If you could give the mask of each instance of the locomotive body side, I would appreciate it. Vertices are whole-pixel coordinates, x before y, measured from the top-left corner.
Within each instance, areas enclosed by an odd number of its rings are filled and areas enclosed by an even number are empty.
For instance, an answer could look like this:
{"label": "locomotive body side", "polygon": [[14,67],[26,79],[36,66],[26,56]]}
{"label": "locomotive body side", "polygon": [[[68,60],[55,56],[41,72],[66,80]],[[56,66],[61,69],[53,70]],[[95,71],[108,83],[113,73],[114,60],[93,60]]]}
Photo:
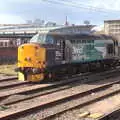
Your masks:
{"label": "locomotive body side", "polygon": [[96,40],[92,39],[94,40],[76,40],[72,41],[74,40],[69,41],[69,47],[71,50],[71,62],[89,62],[97,60],[108,59],[112,57],[114,57],[114,42],[111,40],[110,39],[106,40]]}

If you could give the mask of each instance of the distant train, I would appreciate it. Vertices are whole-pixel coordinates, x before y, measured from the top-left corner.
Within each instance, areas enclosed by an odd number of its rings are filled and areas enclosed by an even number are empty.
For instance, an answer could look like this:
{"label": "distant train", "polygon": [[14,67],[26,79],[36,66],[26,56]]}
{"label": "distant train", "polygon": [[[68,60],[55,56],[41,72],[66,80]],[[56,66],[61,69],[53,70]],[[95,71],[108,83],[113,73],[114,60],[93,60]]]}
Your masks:
{"label": "distant train", "polygon": [[17,63],[17,55],[18,45],[21,44],[25,43],[28,41],[25,39],[21,40],[18,38],[19,39],[15,38],[0,38],[0,64],[12,64]]}
{"label": "distant train", "polygon": [[47,32],[49,33],[43,32],[45,33],[40,33],[34,36],[33,37],[30,41],[30,43],[20,45],[18,49],[18,67],[17,72],[18,70],[18,76],[19,80],[38,82],[43,80],[46,79],[58,79],[62,77],[63,76],[69,76],[86,72],[89,72],[99,70],[108,69],[110,68],[115,67],[120,64],[120,60],[118,51],[118,42],[111,37],[110,36],[102,35],[84,34],[80,33],[82,34],[71,33],[73,34],[65,33],[61,33]]}
{"label": "distant train", "polygon": [[2,38],[0,38],[0,64],[12,64],[16,62],[17,62],[17,48],[16,41],[12,39]]}

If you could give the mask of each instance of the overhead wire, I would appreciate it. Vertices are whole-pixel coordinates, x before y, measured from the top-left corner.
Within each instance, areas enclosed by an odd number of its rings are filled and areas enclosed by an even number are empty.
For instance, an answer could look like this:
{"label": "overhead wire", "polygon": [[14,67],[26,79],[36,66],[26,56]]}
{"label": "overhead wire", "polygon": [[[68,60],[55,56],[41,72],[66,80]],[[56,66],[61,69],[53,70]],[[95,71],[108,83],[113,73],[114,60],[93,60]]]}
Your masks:
{"label": "overhead wire", "polygon": [[56,0],[58,1],[54,0],[42,0],[45,2],[51,3],[52,4],[63,5],[71,7],[79,8],[84,9],[89,11],[98,12],[108,13],[113,12],[111,13],[119,12],[120,12],[120,11],[115,10],[111,9],[106,9],[98,7],[95,7],[91,5],[87,5],[77,2],[79,3],[74,2],[69,0],[70,1],[66,0]]}
{"label": "overhead wire", "polygon": [[[61,1],[66,2],[66,1],[71,3],[77,5],[83,6],[87,8],[91,8],[94,9],[102,11],[101,10],[100,10],[101,8],[103,12],[104,11],[105,12],[120,12],[120,10],[108,9],[107,9],[100,7],[95,7],[91,5],[87,4],[85,4],[78,2],[74,1],[73,3],[73,0],[60,0]],[[100,1],[102,2],[103,0]],[[60,1],[58,0],[56,0],[58,1]]]}

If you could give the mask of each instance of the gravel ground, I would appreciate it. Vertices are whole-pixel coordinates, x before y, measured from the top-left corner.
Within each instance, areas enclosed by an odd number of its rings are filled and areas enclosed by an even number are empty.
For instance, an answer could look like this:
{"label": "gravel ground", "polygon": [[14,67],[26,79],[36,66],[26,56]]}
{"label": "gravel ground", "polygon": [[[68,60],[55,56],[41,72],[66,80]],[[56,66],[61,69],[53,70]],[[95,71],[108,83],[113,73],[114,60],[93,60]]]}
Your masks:
{"label": "gravel ground", "polygon": [[2,92],[8,92],[6,91],[10,92],[12,90],[16,91],[14,90],[24,88],[26,88],[24,87],[31,86],[30,84],[23,84],[21,85],[20,85],[16,86],[18,85],[10,87],[1,89],[0,91],[0,95]]}
{"label": "gravel ground", "polygon": [[34,92],[28,93],[23,93],[15,95],[14,95],[7,97],[8,98],[3,100],[2,99],[1,104],[5,104],[16,101],[21,100],[27,98],[36,96],[46,94],[52,92],[57,92],[55,91],[66,89],[70,87],[68,86],[62,86],[61,88],[60,86],[58,90],[58,88],[54,88],[49,90],[50,89],[46,90],[48,89],[44,90],[37,90],[37,91],[33,93]]}
{"label": "gravel ground", "polygon": [[[100,81],[95,83],[83,84],[82,84],[78,82],[74,83],[59,87],[59,90],[57,86],[57,88],[50,89],[46,90],[48,89],[44,90],[38,90],[35,92],[36,91],[32,92],[29,92],[21,94],[13,95],[8,97],[2,101],[1,100],[1,104],[3,104],[17,100],[29,97],[29,96],[33,96],[40,95],[44,94],[48,92],[51,92],[64,89],[76,87],[78,86],[78,89],[81,91],[87,90],[96,87],[94,86],[98,86],[104,84],[108,82],[107,80],[103,80],[105,81]],[[6,89],[0,90],[0,94],[1,94],[5,91],[9,91],[10,93],[11,89],[13,92],[13,90],[23,88],[23,87],[26,88],[26,85],[23,85],[19,87],[20,86],[18,86]],[[113,82],[114,80],[115,79],[111,79],[109,80]]]}
{"label": "gravel ground", "polygon": [[15,84],[23,83],[23,81],[19,81],[16,79],[17,80],[12,80],[12,79],[8,81],[3,81],[5,82],[2,81],[0,85],[0,88],[4,86],[7,86]]}
{"label": "gravel ground", "polygon": [[[105,99],[101,101],[99,101],[93,104],[87,106],[81,109],[82,108],[75,109],[71,111],[65,112],[65,113],[60,115],[53,118],[51,119],[54,120],[90,120],[88,119],[93,120],[93,118],[89,118],[89,116],[85,118],[80,119],[79,116],[79,115],[81,112],[85,112],[86,111],[92,113],[90,114],[99,113],[102,115],[106,114],[104,113],[108,113],[108,112],[113,110],[119,106],[120,106],[120,94],[116,94],[118,95],[115,95],[106,99]],[[120,120],[120,114],[117,114],[117,115],[110,117],[112,118],[106,119],[109,120]]]}
{"label": "gravel ground", "polygon": [[[50,106],[49,108],[45,109],[45,108],[40,110],[40,109],[36,112],[30,115],[28,115],[22,118],[17,119],[20,120],[27,120],[25,119],[29,120],[33,120],[31,119],[36,120],[40,120],[38,119],[43,118],[49,114],[56,113],[57,110],[57,112],[70,107],[71,106],[75,106],[73,105],[79,104],[83,101],[88,100],[93,96],[95,95],[93,94],[91,94],[87,97],[85,97],[74,100],[71,102],[72,101],[67,101],[63,103],[57,104],[52,107]],[[80,108],[75,111],[69,112],[67,114],[67,112],[63,114],[64,115],[56,118],[54,119],[56,120],[71,120],[76,119],[74,120],[80,119],[79,114],[81,113],[81,109]],[[111,89],[116,89],[116,86],[114,86],[110,89],[113,90]],[[85,120],[88,120],[86,119],[90,120],[92,118],[87,119],[89,118],[85,118]],[[104,94],[104,91],[102,91],[101,94]],[[35,103],[35,101],[32,102]],[[77,90],[79,90],[78,88]],[[22,105],[24,105],[23,103]],[[14,107],[16,107],[15,105]],[[120,104],[120,101],[119,102]],[[28,105],[28,102],[27,103]]]}
{"label": "gravel ground", "polygon": [[[22,118],[19,118],[19,120],[27,120],[25,119],[30,120],[39,120],[39,119],[42,115],[43,117],[47,115],[47,113],[55,113],[53,112],[60,110],[58,109],[62,109],[63,108],[59,108],[61,107],[56,105],[54,106],[54,110],[52,109],[51,111],[51,108],[47,111],[44,109],[43,108],[41,112],[38,111],[35,113]],[[79,109],[79,110],[75,112],[73,111],[67,113],[67,112],[63,114],[65,114],[63,118],[62,118],[58,116],[56,116],[58,117],[54,119],[61,120],[72,120],[70,119],[74,120],[72,119],[77,120],[77,119],[81,120],[81,118],[79,116],[80,112],[81,114],[81,109]],[[72,87],[70,93],[72,94],[76,91],[85,90],[91,88],[89,87],[94,87],[101,84],[97,83],[93,83],[95,84],[91,83],[93,84],[89,83],[91,84],[83,85],[79,86],[79,84],[77,87],[74,85],[70,86]],[[32,104],[37,102],[37,100],[33,101],[32,101],[26,104],[28,105],[32,103]],[[66,108],[66,107],[70,105],[68,104],[64,104],[62,107]],[[83,119],[82,117],[82,120],[91,120],[91,118],[87,118]],[[14,97],[17,97],[15,98],[19,97],[20,99],[20,95],[16,96],[15,95],[13,98],[14,100]],[[20,104],[20,106],[18,107],[25,106],[25,104]],[[24,97],[24,96],[25,95],[21,96]],[[45,101],[45,100],[46,99],[42,100]],[[66,115],[69,114],[68,116]],[[76,88],[74,88],[75,86]],[[64,92],[63,93],[64,95]],[[75,114],[76,113],[78,114]]]}
{"label": "gravel ground", "polygon": [[[1,100],[1,104],[3,104],[14,101],[15,100],[17,100],[25,98],[28,96],[28,97],[31,96],[37,95],[41,95],[47,92],[58,90],[58,88],[52,88],[54,89],[50,89],[46,90],[48,89],[44,90],[38,90],[35,92],[36,91],[33,92],[25,93],[17,95],[18,96],[20,97],[16,97],[16,95],[11,95],[13,96],[8,97],[2,101]],[[87,84],[80,85],[80,83],[76,83],[73,85],[69,84],[71,85],[67,85],[59,87],[59,90],[63,90],[62,89],[64,90],[64,88],[68,88],[66,89],[71,88],[71,90],[72,92],[75,87],[76,91],[79,89],[81,92],[84,91],[85,91],[92,88],[96,87],[96,85],[92,85],[91,83],[91,85]],[[13,89],[13,90],[16,88],[11,88],[11,89],[5,89],[5,92],[7,90],[10,92],[10,90]],[[15,89],[20,89],[20,87],[15,87],[17,88]],[[2,92],[3,91],[4,93],[4,90],[2,90],[0,92],[1,94]]]}
{"label": "gravel ground", "polygon": [[[53,118],[45,119],[48,120],[95,120],[91,118],[82,118],[78,116],[83,112],[85,111],[81,109],[78,110],[74,110],[63,113],[65,114],[59,115],[57,117],[57,115]],[[38,112],[35,114],[30,115],[26,117],[23,116],[23,118],[13,119],[14,120],[40,120],[39,117],[40,119],[42,115],[44,117],[46,113],[47,115],[48,112],[47,112],[43,110],[43,113],[40,113]],[[51,113],[54,111],[50,111],[49,110],[49,114],[51,112]]]}
{"label": "gravel ground", "polygon": [[15,72],[15,68],[18,66],[15,64],[11,64],[13,65],[0,65],[0,75],[5,75],[9,76],[13,75],[17,75],[17,72]]}
{"label": "gravel ground", "polygon": [[0,72],[0,80],[11,77],[15,77],[17,75],[9,75],[1,74]]}

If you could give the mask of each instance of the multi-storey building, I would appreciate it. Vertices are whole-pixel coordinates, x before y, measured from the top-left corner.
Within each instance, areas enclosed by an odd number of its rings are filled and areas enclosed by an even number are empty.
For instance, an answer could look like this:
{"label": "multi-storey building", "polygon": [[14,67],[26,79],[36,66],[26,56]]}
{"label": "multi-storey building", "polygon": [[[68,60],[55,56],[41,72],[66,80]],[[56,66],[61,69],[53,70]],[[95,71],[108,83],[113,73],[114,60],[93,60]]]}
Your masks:
{"label": "multi-storey building", "polygon": [[105,21],[104,22],[104,30],[105,34],[112,35],[117,36],[115,35],[120,35],[120,20],[107,20]]}

